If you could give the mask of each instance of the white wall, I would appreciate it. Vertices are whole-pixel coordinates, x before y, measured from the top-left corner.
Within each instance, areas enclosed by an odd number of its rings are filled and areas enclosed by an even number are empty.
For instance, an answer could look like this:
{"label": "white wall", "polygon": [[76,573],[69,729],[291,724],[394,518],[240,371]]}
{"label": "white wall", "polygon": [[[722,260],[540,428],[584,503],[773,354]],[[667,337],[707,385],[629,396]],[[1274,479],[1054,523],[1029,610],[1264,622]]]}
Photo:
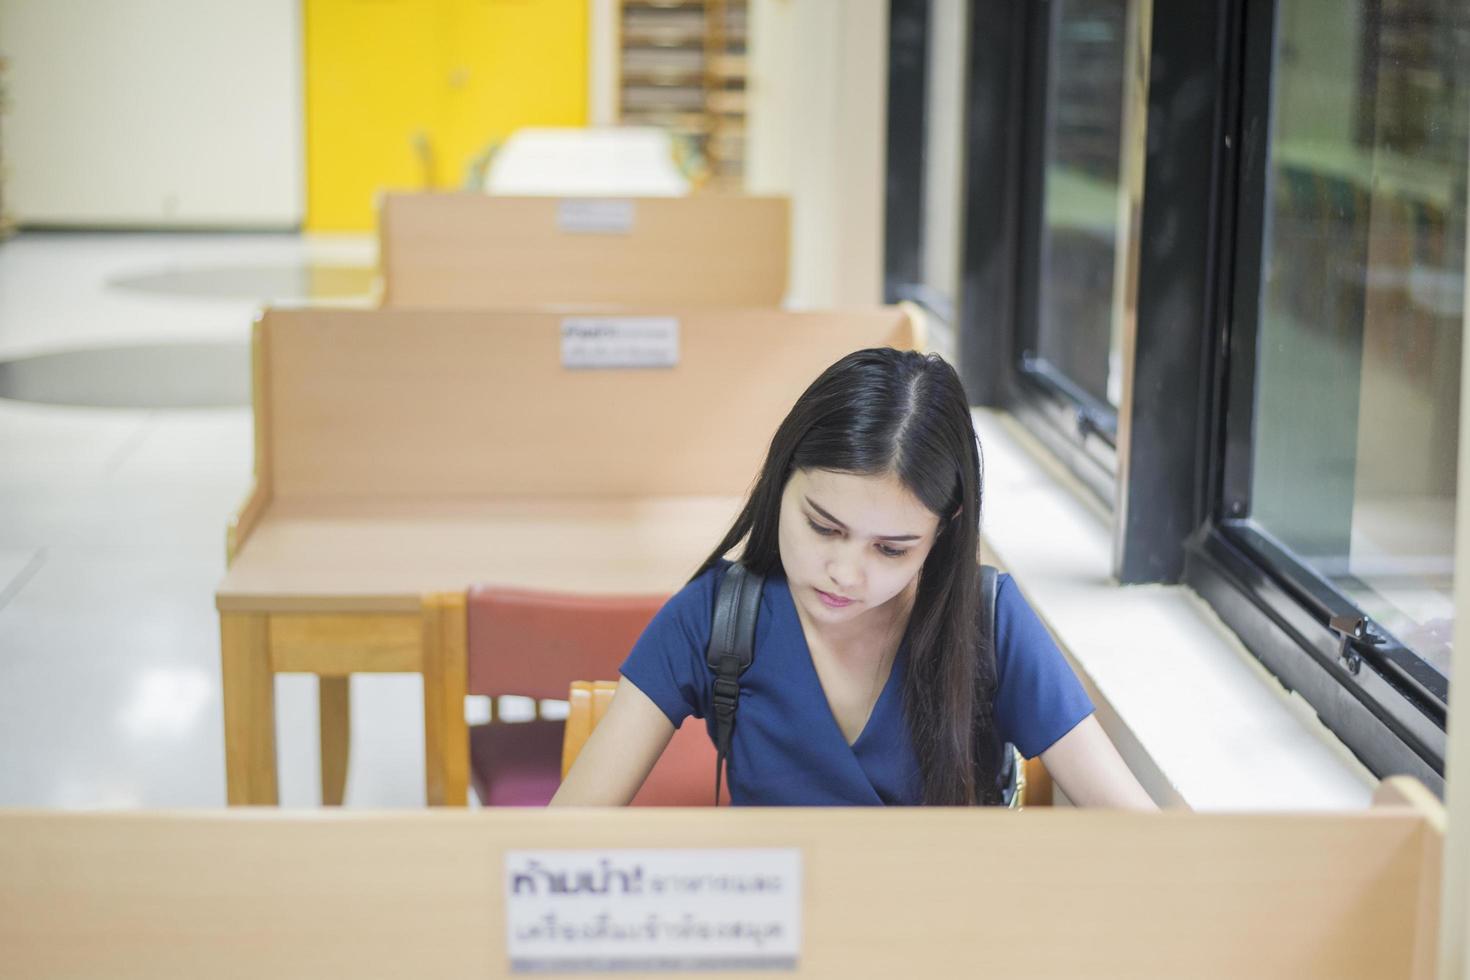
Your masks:
{"label": "white wall", "polygon": [[0,55],[9,59],[9,112],[4,121],[7,208],[22,225],[295,228],[304,214],[303,87],[300,0],[0,0]]}
{"label": "white wall", "polygon": [[750,14],[746,184],[748,192],[790,195],[793,219],[791,304],[802,308],[876,304],[881,301],[888,29],[888,0],[752,0]]}
{"label": "white wall", "polygon": [[617,124],[619,110],[618,101],[620,45],[619,28],[619,5],[617,0],[588,0],[588,45],[589,59],[588,82],[588,123],[594,126],[608,126]]}
{"label": "white wall", "polygon": [[964,189],[963,185],[964,149],[964,98],[969,4],[964,0],[934,0],[931,7],[930,46],[926,120],[923,282],[958,305]]}
{"label": "white wall", "polygon": [[795,4],[808,0],[752,0],[749,5],[746,139],[746,189],[753,194],[785,194],[790,192],[794,157],[792,145],[793,106],[790,98],[797,61],[793,33],[796,21]]}

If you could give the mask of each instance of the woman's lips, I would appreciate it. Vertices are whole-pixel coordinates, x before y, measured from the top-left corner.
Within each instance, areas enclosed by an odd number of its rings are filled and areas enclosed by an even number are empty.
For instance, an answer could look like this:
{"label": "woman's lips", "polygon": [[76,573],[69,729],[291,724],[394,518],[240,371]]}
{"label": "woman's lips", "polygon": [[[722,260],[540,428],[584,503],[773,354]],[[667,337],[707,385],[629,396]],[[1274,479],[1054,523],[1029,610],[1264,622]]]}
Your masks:
{"label": "woman's lips", "polygon": [[819,589],[815,589],[822,602],[832,608],[842,608],[851,604],[855,601],[849,598],[836,596],[825,592]]}

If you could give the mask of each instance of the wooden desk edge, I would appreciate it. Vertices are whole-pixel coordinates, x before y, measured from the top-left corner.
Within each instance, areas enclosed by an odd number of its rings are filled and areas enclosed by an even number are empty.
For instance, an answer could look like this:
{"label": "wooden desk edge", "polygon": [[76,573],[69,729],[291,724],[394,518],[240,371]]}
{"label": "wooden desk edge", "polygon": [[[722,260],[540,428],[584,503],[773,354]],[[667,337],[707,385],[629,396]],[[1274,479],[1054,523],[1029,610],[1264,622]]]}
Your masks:
{"label": "wooden desk edge", "polygon": [[425,597],[431,594],[456,592],[462,594],[468,594],[469,585],[461,589],[436,588],[398,593],[346,594],[259,593],[228,590],[223,583],[215,594],[216,611],[222,613],[297,614],[342,614],[418,613],[423,609]]}
{"label": "wooden desk edge", "polygon": [[1372,802],[1373,808],[1408,808],[1421,815],[1428,826],[1442,836],[1446,833],[1446,813],[1444,805],[1434,793],[1413,777],[1405,775],[1385,777],[1374,791]]}

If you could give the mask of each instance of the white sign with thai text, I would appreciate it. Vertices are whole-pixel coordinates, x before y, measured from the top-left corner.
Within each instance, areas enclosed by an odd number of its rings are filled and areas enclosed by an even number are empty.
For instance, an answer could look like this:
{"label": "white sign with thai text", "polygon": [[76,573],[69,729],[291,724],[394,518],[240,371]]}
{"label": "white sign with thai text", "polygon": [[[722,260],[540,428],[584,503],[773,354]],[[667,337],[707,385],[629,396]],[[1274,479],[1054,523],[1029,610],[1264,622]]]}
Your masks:
{"label": "white sign with thai text", "polygon": [[672,317],[567,317],[562,320],[561,343],[561,360],[563,368],[584,369],[671,368],[679,363],[679,319]]}
{"label": "white sign with thai text", "polygon": [[632,230],[635,214],[634,201],[625,199],[574,199],[560,200],[558,208],[558,227],[562,232],[592,234],[628,234]]}
{"label": "white sign with thai text", "polygon": [[507,851],[505,858],[507,952],[512,972],[795,970],[801,947],[802,860],[799,849]]}

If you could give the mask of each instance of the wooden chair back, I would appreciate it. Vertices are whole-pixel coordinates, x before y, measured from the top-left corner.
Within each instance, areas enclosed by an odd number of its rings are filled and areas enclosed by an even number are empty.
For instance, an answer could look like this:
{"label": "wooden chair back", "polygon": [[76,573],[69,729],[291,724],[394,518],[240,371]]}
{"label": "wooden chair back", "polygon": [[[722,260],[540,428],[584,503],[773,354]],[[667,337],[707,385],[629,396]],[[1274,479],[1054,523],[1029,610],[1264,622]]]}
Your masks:
{"label": "wooden chair back", "polygon": [[564,316],[541,312],[358,310],[270,310],[257,325],[257,481],[273,497],[600,497],[738,496],[744,493],[780,420],[817,374],[847,352],[870,346],[920,347],[919,328],[904,309],[831,312],[697,311],[668,314],[678,329],[678,361],[674,367],[642,369],[570,369],[562,365]]}
{"label": "wooden chair back", "polygon": [[562,778],[566,776],[597,724],[605,714],[617,686],[617,681],[575,681],[570,686],[568,701],[569,708],[565,726],[562,761]]}
{"label": "wooden chair back", "polygon": [[383,306],[458,309],[560,306],[776,308],[786,296],[789,247],[789,205],[785,198],[703,195],[687,197],[601,200],[545,197],[506,197],[467,192],[446,193],[387,193],[380,201],[379,226]]}
{"label": "wooden chair back", "polygon": [[[703,720],[690,716],[675,732],[670,742],[632,802],[632,806],[708,806],[713,804],[716,754]],[[577,681],[570,685],[568,717],[565,724],[562,757],[562,777],[566,776],[592,732],[607,710],[617,687],[617,681]],[[721,805],[729,803],[726,795]]]}
{"label": "wooden chair back", "polygon": [[667,596],[612,596],[557,593],[489,586],[474,586],[467,597],[468,641],[468,694],[494,696],[510,694],[540,699],[565,698],[569,685],[580,676],[613,676],[645,627],[666,601]]}

